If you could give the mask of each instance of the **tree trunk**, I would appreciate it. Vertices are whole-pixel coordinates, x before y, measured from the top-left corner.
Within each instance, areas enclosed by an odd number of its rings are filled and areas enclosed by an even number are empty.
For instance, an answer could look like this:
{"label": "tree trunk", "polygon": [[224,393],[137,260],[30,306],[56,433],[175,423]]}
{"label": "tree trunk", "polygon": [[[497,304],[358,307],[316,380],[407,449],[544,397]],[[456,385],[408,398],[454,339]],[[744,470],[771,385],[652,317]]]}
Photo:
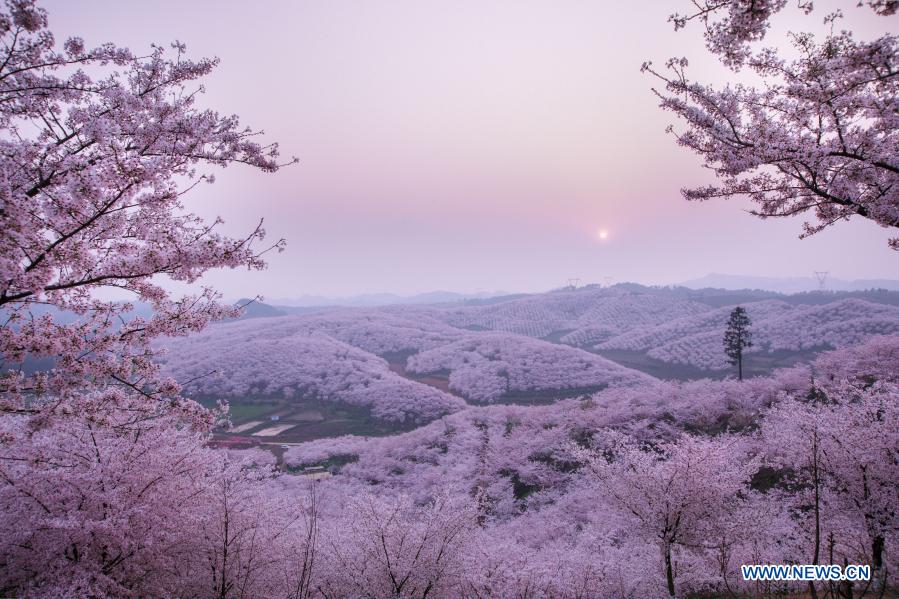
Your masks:
{"label": "tree trunk", "polygon": [[872,569],[879,572],[883,565],[883,553],[885,545],[885,540],[883,536],[876,536],[872,543]]}
{"label": "tree trunk", "polygon": [[738,380],[741,381],[743,380],[742,361],[742,350],[738,356]]}
{"label": "tree trunk", "polygon": [[[818,445],[817,431],[813,432],[812,459],[812,470],[814,490],[814,507],[815,529],[815,539],[814,554],[812,563],[815,565],[819,564],[821,536],[820,511],[820,476],[817,459]],[[810,595],[812,599],[818,599],[817,591],[814,582],[810,580],[808,583]]]}
{"label": "tree trunk", "polygon": [[[834,555],[835,537],[833,532],[830,532],[828,538],[828,563],[832,565],[834,562]],[[836,597],[839,590],[839,582],[835,586],[834,581],[828,581],[828,590],[831,596],[832,597]]]}
{"label": "tree trunk", "polygon": [[670,597],[676,597],[673,568],[670,543],[666,543],[664,547],[664,553],[666,572],[667,586]]}
{"label": "tree trunk", "polygon": [[[854,595],[854,586],[852,581],[846,581],[844,588],[844,597],[848,599],[853,599]],[[848,560],[844,558],[844,570],[848,565]]]}
{"label": "tree trunk", "polygon": [[875,535],[872,544],[872,564],[871,581],[875,589],[885,589],[886,585],[883,567],[883,554],[885,546],[885,538],[881,535]]}

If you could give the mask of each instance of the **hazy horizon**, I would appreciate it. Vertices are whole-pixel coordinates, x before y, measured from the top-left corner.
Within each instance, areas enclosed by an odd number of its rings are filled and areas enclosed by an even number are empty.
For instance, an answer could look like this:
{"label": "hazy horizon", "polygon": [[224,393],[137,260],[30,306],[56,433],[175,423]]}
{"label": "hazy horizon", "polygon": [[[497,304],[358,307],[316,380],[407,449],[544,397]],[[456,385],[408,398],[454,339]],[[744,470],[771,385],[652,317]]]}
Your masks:
{"label": "hazy horizon", "polygon": [[[670,55],[689,56],[694,78],[720,82],[734,77],[706,54],[698,30],[675,33],[666,19],[672,8],[663,2],[617,4],[613,12],[596,3],[496,2],[490,4],[415,2],[352,4],[344,2],[274,2],[254,11],[239,3],[115,3],[96,0],[69,4],[57,0],[45,3],[59,43],[68,34],[81,34],[89,45],[109,40],[143,52],[153,43],[185,42],[190,57],[219,56],[222,64],[208,78],[202,104],[239,115],[243,123],[266,131],[265,140],[280,142],[284,157],[297,155],[301,162],[272,175],[235,167],[215,172],[218,183],[194,190],[186,204],[203,216],[222,215],[228,233],[245,233],[263,216],[271,239],[288,238],[287,251],[271,257],[267,272],[214,272],[202,280],[231,297],[259,294],[273,298],[313,295],[342,296],[387,292],[408,295],[436,290],[531,292],[555,288],[576,277],[584,283],[611,281],[666,285],[722,271],[752,276],[810,276],[819,269],[843,279],[897,278],[894,254],[887,247],[888,231],[863,218],[839,224],[807,240],[797,240],[803,218],[761,221],[745,213],[748,202],[687,203],[678,189],[712,180],[693,154],[677,146],[665,129],[675,118],[658,110],[650,78],[638,72],[644,59],[662,65]],[[844,6],[861,39],[885,26],[865,10]],[[799,23],[792,6],[771,35]],[[817,24],[831,2],[812,17]]]}
{"label": "hazy horizon", "polygon": [[[290,296],[262,297],[262,303],[275,306],[318,307],[333,305],[363,307],[391,305],[395,299],[405,303],[441,303],[440,296],[458,296],[465,299],[474,298],[487,299],[521,295],[537,295],[565,290],[571,285],[560,285],[551,288],[531,290],[497,289],[456,290],[452,289],[432,289],[424,292],[404,294],[386,290],[381,290],[345,295],[331,295],[308,293]],[[614,286],[619,284],[632,285],[644,285],[648,287],[684,287],[695,290],[708,289],[767,291],[789,295],[821,290],[816,276],[774,277],[736,275],[725,273],[708,273],[704,276],[664,285],[631,281],[577,281],[577,289]],[[849,279],[834,277],[828,271],[823,290],[835,292],[856,292],[883,289],[890,291],[899,291],[899,278]],[[251,299],[246,296],[228,297],[227,301],[236,302]],[[882,286],[873,287],[863,284],[871,282],[887,283]],[[325,304],[318,301],[334,302]]]}

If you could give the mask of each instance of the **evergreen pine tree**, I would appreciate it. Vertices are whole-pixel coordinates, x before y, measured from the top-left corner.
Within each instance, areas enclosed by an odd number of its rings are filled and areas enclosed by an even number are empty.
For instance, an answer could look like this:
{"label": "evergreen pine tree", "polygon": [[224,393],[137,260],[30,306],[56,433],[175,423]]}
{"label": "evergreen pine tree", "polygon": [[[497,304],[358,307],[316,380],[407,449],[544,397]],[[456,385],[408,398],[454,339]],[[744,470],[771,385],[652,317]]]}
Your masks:
{"label": "evergreen pine tree", "polygon": [[724,348],[730,364],[738,366],[738,377],[741,381],[743,377],[743,370],[742,366],[743,358],[743,349],[752,346],[751,338],[752,336],[750,329],[751,321],[745,309],[738,306],[731,312],[724,337]]}

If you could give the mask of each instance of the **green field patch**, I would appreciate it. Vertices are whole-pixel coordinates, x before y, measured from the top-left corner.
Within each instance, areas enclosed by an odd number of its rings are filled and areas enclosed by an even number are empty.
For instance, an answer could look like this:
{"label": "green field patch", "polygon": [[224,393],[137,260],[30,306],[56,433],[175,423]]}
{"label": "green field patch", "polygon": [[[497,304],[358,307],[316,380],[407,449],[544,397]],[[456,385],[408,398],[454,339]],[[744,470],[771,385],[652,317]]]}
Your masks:
{"label": "green field patch", "polygon": [[[224,440],[239,437],[260,443],[297,443],[322,438],[340,436],[349,434],[363,436],[383,436],[411,430],[418,425],[411,423],[398,423],[386,422],[373,417],[370,408],[312,398],[273,399],[268,397],[229,398],[232,429],[215,431],[216,438]],[[218,398],[206,397],[197,400],[205,406],[214,407]]]}
{"label": "green field patch", "polygon": [[216,409],[218,400],[223,399],[229,403],[229,418],[234,425],[242,424],[250,421],[267,419],[278,410],[281,405],[277,402],[240,399],[232,398],[206,397],[192,398],[205,407],[211,409]]}
{"label": "green field patch", "polygon": [[590,395],[600,391],[608,386],[603,384],[601,385],[596,385],[554,389],[523,390],[512,391],[491,402],[495,404],[534,405],[548,405],[564,399],[569,399],[586,395]]}

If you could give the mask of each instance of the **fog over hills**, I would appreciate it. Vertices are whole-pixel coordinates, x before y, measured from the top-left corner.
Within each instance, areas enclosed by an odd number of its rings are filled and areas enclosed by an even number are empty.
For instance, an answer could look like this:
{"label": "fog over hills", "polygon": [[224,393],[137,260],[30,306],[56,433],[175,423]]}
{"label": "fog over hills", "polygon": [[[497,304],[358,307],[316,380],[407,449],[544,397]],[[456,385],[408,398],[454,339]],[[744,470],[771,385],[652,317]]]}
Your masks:
{"label": "fog over hills", "polygon": [[[471,293],[438,290],[410,295],[386,292],[362,294],[349,296],[335,296],[308,294],[284,298],[266,298],[265,303],[290,313],[303,313],[297,308],[344,307],[373,307],[395,305],[411,305],[462,302],[470,303],[483,302],[494,303],[540,293],[517,293],[505,291],[482,291]],[[728,290],[732,291],[755,290],[784,294],[791,294],[822,291],[821,284],[815,276],[771,277],[717,273],[711,273],[704,276],[679,283],[670,287],[683,287],[694,290]],[[878,290],[899,291],[899,279],[844,279],[826,275],[823,291],[855,291]],[[615,286],[633,286],[637,288],[649,288],[644,284],[622,282]],[[600,284],[584,284],[581,288],[599,288]]]}
{"label": "fog over hills", "polygon": [[362,294],[344,297],[335,297],[305,294],[295,298],[276,298],[268,300],[269,304],[287,307],[351,306],[356,307],[369,307],[402,304],[427,304],[452,302],[473,299],[480,299],[506,295],[504,291],[482,292],[468,294],[440,290],[412,295],[402,295],[391,293],[378,293]]}
{"label": "fog over hills", "polygon": [[[735,290],[748,289],[754,289],[772,291],[780,293],[797,293],[820,290],[821,286],[816,276],[779,278],[773,277],[747,276],[716,273],[711,273],[703,277],[682,282],[682,286],[694,289],[714,288]],[[883,289],[895,291],[899,291],[899,280],[889,279],[867,279],[845,280],[827,275],[824,281],[824,289],[832,291],[858,291],[872,289]]]}

